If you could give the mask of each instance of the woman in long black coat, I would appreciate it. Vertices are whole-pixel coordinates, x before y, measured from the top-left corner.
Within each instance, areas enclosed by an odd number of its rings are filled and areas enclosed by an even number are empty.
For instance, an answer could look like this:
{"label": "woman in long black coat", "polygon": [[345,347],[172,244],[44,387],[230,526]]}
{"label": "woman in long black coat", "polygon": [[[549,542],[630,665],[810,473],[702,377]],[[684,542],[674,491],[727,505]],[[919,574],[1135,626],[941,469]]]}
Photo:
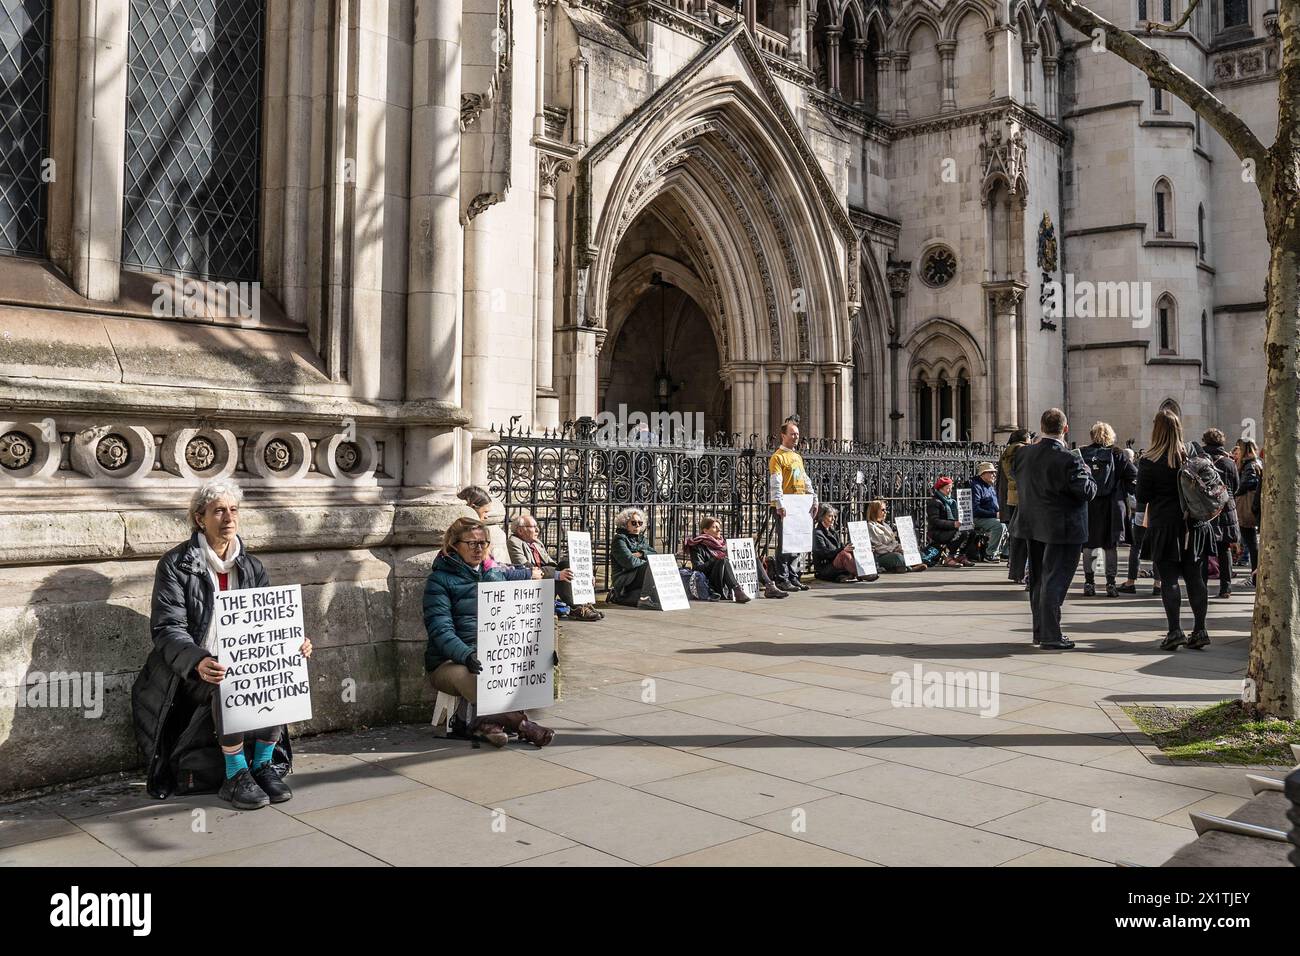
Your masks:
{"label": "woman in long black coat", "polygon": [[1134,492],[1137,482],[1137,469],[1122,451],[1114,447],[1115,431],[1107,422],[1097,422],[1090,431],[1091,444],[1080,450],[1081,457],[1088,464],[1098,488],[1097,495],[1088,503],[1089,535],[1083,554],[1085,583],[1083,595],[1091,597],[1095,594],[1094,560],[1098,549],[1104,553],[1107,597],[1117,597],[1116,577],[1118,572],[1118,544],[1124,528],[1123,504],[1125,496]]}
{"label": "woman in long black coat", "polygon": [[[227,671],[215,657],[215,594],[219,590],[267,587],[270,583],[263,565],[245,549],[237,533],[242,492],[229,478],[206,482],[193,494],[189,511],[192,537],[166,553],[158,562],[151,604],[151,631],[154,647],[132,688],[133,716],[137,740],[146,762],[146,791],[159,799],[173,793],[214,792],[238,809],[253,809],[292,798],[283,777],[292,771],[289,738],[282,725],[241,733],[222,735],[218,688]],[[299,651],[309,658],[313,647],[306,638]]]}
{"label": "woman in long black coat", "polygon": [[[1215,537],[1210,522],[1193,522],[1184,516],[1178,488],[1178,472],[1186,457],[1180,421],[1172,411],[1163,408],[1155,417],[1151,444],[1139,462],[1137,499],[1146,503],[1145,531],[1141,557],[1152,560],[1156,577],[1161,583],[1161,599],[1167,617],[1168,633],[1160,646],[1162,650],[1174,650],[1185,643],[1188,648],[1201,649],[1211,642],[1205,626],[1209,597],[1201,569],[1201,560],[1213,552]],[[1186,637],[1180,626],[1181,595],[1179,585],[1180,576],[1186,587],[1194,618],[1193,633]]]}

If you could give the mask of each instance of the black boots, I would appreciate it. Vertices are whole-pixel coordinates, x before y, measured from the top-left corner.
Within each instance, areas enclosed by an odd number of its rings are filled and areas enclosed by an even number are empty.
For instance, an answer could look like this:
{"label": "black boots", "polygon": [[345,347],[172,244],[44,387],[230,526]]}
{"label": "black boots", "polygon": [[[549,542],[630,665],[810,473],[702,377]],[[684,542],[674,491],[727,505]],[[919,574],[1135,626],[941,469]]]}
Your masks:
{"label": "black boots", "polygon": [[227,778],[223,783],[218,794],[221,799],[230,803],[237,810],[254,810],[267,806],[272,800],[258,783],[246,767],[240,770],[234,777]]}
{"label": "black boots", "polygon": [[1186,644],[1189,649],[1202,649],[1210,644],[1211,640],[1207,632],[1204,628],[1194,629]]}
{"label": "black boots", "polygon": [[253,778],[272,803],[282,803],[292,799],[292,792],[290,788],[283,780],[270,762],[250,771]]}
{"label": "black boots", "polygon": [[1181,629],[1169,631],[1159,646],[1161,650],[1171,651],[1187,643],[1187,639],[1184,633]]}

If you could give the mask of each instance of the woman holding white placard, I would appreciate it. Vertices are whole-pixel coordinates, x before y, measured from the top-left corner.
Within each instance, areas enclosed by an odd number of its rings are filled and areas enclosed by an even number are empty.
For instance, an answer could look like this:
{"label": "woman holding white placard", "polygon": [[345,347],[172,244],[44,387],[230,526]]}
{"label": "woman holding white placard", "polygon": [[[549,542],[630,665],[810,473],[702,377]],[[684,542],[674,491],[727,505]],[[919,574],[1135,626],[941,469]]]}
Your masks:
{"label": "woman holding white placard", "polygon": [[867,509],[868,531],[877,564],[884,571],[897,573],[926,571],[926,565],[922,563],[910,567],[906,564],[902,546],[896,533],[887,523],[887,503],[878,499],[870,502]]}
{"label": "woman holding white placard", "polygon": [[[289,800],[293,794],[283,778],[291,769],[291,751],[283,725],[235,734],[222,734],[219,685],[227,672],[215,655],[215,594],[220,591],[270,586],[269,579],[261,562],[247,552],[238,534],[242,491],[234,481],[224,478],[206,482],[193,493],[187,513],[192,536],[159,559],[151,601],[152,651],[132,690],[133,713],[138,741],[147,761],[147,789],[153,796],[214,790],[237,809],[254,809]],[[299,650],[306,658],[312,654],[311,641],[305,638]],[[210,745],[214,735],[220,743],[220,751]]]}

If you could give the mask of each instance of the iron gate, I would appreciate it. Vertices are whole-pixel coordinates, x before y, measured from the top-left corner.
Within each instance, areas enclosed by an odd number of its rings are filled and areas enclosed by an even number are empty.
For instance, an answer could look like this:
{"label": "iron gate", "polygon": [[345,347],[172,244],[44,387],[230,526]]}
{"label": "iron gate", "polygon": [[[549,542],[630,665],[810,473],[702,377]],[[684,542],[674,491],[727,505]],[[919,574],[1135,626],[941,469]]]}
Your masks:
{"label": "iron gate", "polygon": [[[737,435],[721,435],[696,447],[597,441],[590,419],[537,435],[513,425],[495,430],[500,438],[488,453],[488,491],[506,505],[506,522],[526,509],[536,517],[543,542],[556,554],[564,549],[566,529],[591,531],[598,590],[610,581],[609,548],[617,512],[632,505],[645,511],[652,544],[660,553],[676,553],[706,514],[718,518],[727,537],[755,537],[761,554],[774,548],[767,504],[768,459],[779,443],[773,438],[761,444],[754,435],[742,442]],[[810,440],[798,446],[820,500],[838,509],[841,523],[866,519],[867,504],[878,497],[888,503],[890,516],[911,515],[923,544],[925,535],[925,504],[939,475],[949,475],[960,484],[971,478],[979,461],[996,461],[1001,447],[988,443],[918,442],[887,444]]]}

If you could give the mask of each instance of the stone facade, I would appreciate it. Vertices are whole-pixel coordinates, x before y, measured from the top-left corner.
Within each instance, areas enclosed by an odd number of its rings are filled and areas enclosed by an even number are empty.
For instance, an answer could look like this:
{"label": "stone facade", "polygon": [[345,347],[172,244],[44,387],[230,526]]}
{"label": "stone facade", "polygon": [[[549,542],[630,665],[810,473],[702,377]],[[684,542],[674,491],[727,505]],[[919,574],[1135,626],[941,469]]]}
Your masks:
{"label": "stone facade", "polygon": [[[127,186],[149,176],[127,162],[140,133],[195,108],[220,129],[223,107],[186,101],[181,81],[153,112],[139,91],[145,0],[96,5],[54,0],[24,34],[45,78],[31,161],[50,161],[38,203],[39,241],[0,258],[0,792],[130,766],[129,681],[148,651],[148,595],[155,560],[184,536],[184,502],[203,477],[230,473],[246,488],[245,539],[279,581],[301,581],[317,648],[314,731],[424,712],[419,591],[460,486],[482,476],[493,425],[514,418],[542,429],[626,403],[700,412],[711,429],[761,436],[795,410],[811,435],[865,439],[1000,438],[1060,402],[1080,428],[1101,417],[1140,445],[1153,408],[1173,398],[1195,433],[1214,423],[1235,434],[1261,408],[1264,233],[1250,185],[1225,145],[1179,101],[1156,101],[1145,78],[1025,2],[774,0],[739,5],[708,0],[266,0],[254,31],[203,20],[208,4],[182,5],[166,28],[194,34],[178,76],[226,43],[253,43],[229,74],[259,115],[255,215],[255,268],[238,276],[197,268],[142,270],[129,237],[149,224]],[[1277,41],[1256,8],[1251,22],[1220,28],[1218,3],[1178,31],[1149,37],[1268,137],[1275,117]],[[67,734],[67,714],[15,706],[26,673],[57,668],[107,674],[107,716],[88,733]],[[1045,315],[1044,281],[1151,283],[1150,317]],[[1098,12],[1137,29],[1140,10],[1101,0]],[[201,256],[210,236],[197,230],[169,241]],[[222,183],[211,170],[200,191],[214,205]]]}

